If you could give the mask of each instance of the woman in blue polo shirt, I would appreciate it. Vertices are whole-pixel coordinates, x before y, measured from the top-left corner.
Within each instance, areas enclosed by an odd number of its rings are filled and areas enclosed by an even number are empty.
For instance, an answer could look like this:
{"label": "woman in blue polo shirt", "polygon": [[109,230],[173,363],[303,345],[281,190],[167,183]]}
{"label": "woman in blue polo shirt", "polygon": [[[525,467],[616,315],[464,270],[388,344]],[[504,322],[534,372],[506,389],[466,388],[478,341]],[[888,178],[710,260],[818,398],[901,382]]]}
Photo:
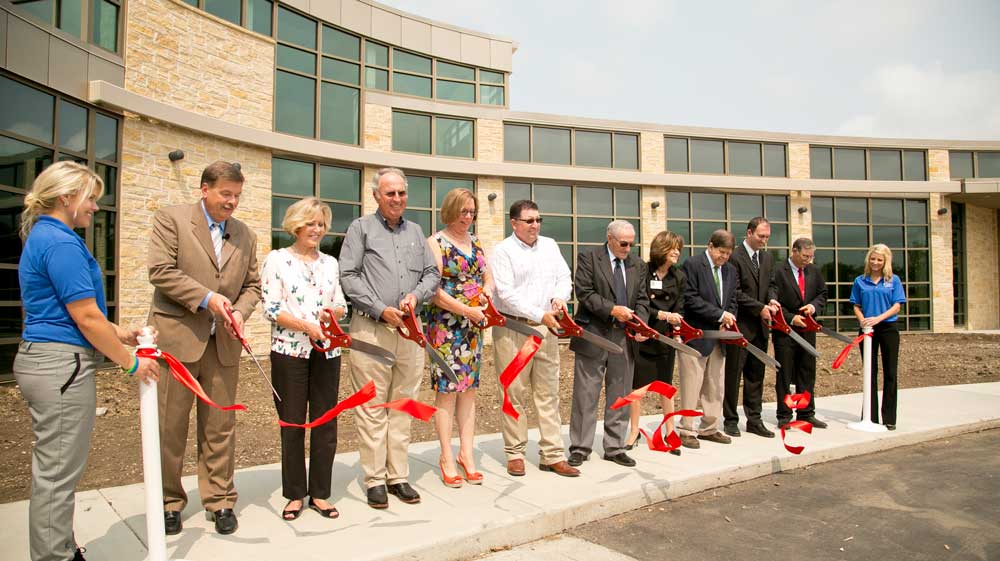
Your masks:
{"label": "woman in blue polo shirt", "polygon": [[77,547],[73,531],[75,487],[86,466],[96,407],[95,371],[104,361],[104,354],[129,374],[137,374],[145,381],[159,377],[156,360],[134,357],[124,345],[135,345],[138,331],[125,331],[107,320],[101,269],[74,228],[88,228],[104,188],[101,178],[84,166],[71,162],[58,162],[39,174],[25,198],[20,233],[24,242],[18,273],[25,318],[22,338],[13,366],[17,383],[29,407],[36,442],[32,454],[32,490],[29,508],[29,552],[33,561],[83,560],[82,550]]}
{"label": "woman in blue polo shirt", "polygon": [[873,331],[872,347],[871,406],[871,422],[879,423],[878,385],[877,381],[878,356],[881,352],[883,370],[883,392],[881,408],[881,420],[889,430],[896,430],[897,371],[899,344],[899,333],[896,326],[901,305],[907,301],[900,277],[892,273],[892,252],[885,244],[876,244],[867,251],[864,274],[856,278],[853,285],[850,300],[854,307],[854,313],[861,327],[871,327]]}

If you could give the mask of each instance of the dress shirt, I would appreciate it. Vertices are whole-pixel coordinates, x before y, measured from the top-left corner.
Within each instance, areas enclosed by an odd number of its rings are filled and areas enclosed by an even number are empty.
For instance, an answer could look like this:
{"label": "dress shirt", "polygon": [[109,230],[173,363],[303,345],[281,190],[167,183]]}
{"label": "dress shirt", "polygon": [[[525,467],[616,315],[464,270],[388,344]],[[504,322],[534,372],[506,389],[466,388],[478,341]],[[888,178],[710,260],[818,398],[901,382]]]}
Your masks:
{"label": "dress shirt", "polygon": [[[204,204],[204,200],[201,200],[200,204],[211,232],[211,226],[214,222],[214,221],[207,211]],[[210,290],[203,299],[199,305],[199,309],[206,309],[210,299],[214,294],[214,292]],[[224,244],[225,238],[225,232],[226,220],[221,222],[217,223],[222,235]]]}
{"label": "dress shirt", "polygon": [[530,247],[512,234],[497,245],[490,260],[496,293],[495,305],[500,312],[540,322],[545,312],[551,309],[550,302],[554,299],[568,301],[572,292],[572,275],[556,243],[552,238],[539,236],[535,244]]}
{"label": "dress shirt", "polygon": [[[753,256],[759,252],[752,249],[745,239],[742,242],[742,243],[751,261],[753,261]],[[761,257],[757,255],[758,265]]]}
{"label": "dress shirt", "polygon": [[[607,251],[609,258],[612,276],[614,273],[616,260],[620,259],[611,251],[610,247],[606,246]],[[627,286],[627,276],[625,273],[625,262],[628,257],[621,259],[621,266],[622,276]]]}

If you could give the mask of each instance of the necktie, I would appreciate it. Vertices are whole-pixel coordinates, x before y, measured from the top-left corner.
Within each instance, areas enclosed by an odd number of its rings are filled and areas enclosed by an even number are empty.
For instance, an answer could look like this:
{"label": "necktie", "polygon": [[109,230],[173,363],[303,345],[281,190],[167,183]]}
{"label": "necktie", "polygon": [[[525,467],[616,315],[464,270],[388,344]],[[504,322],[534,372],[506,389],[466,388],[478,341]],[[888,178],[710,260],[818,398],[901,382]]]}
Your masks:
{"label": "necktie", "polygon": [[626,288],[623,267],[621,259],[615,259],[613,273],[612,286],[615,296],[616,304],[622,306],[627,306],[628,300],[626,292]]}
{"label": "necktie", "polygon": [[716,286],[719,302],[720,305],[722,305],[722,299],[723,301],[722,292],[722,284],[720,270],[720,266],[714,266],[713,269],[713,274]]}
{"label": "necktie", "polygon": [[751,257],[751,263],[753,272],[756,276],[758,274],[759,270],[758,252],[755,251]]}
{"label": "necktie", "polygon": [[803,304],[805,302],[805,285],[804,274],[803,269],[799,268],[798,271],[798,284]]}
{"label": "necktie", "polygon": [[223,243],[223,235],[221,225],[214,222],[210,224],[210,233],[213,243],[217,264],[221,264],[221,254]]}

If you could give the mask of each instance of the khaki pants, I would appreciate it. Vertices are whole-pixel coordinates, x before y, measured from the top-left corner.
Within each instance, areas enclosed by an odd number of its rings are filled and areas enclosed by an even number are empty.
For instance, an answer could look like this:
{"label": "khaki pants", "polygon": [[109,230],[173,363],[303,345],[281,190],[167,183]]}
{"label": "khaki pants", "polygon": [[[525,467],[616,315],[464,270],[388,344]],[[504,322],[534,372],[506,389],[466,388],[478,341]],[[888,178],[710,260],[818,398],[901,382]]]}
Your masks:
{"label": "khaki pants", "polygon": [[[511,402],[520,414],[518,421],[502,414],[502,431],[508,460],[523,459],[527,441],[528,422],[526,412],[529,394],[537,410],[540,435],[539,445],[542,464],[549,465],[565,459],[559,408],[559,359],[558,338],[543,328],[539,328],[540,333],[544,330],[543,342],[534,356],[508,388],[508,392]],[[528,337],[505,328],[498,327],[493,329],[496,373],[498,377],[520,349]]]}
{"label": "khaki pants", "polygon": [[719,431],[723,401],[725,356],[721,351],[721,347],[718,343],[708,357],[695,358],[685,353],[678,353],[681,409],[696,409],[700,398],[703,414],[699,428],[695,430],[695,417],[682,417],[678,433],[683,436],[711,435]]}
{"label": "khaki pants", "polygon": [[[415,398],[424,373],[424,350],[415,343],[402,337],[392,327],[356,313],[350,322],[350,333],[352,338],[379,346],[395,354],[396,360],[393,366],[385,366],[361,352],[349,352],[349,376],[354,393],[370,380],[375,382],[376,396],[370,403],[378,404],[405,398]],[[391,410],[360,407],[355,409],[356,422],[360,438],[359,455],[365,479],[365,487],[369,488],[387,483],[392,484],[406,481],[409,475],[408,451],[411,435],[411,417],[405,413]]]}
{"label": "khaki pants", "polygon": [[[238,498],[234,483],[236,411],[224,411],[208,406],[199,400],[196,405],[196,430],[198,483],[201,500],[205,509],[212,512],[225,508],[233,508]],[[190,414],[195,395],[171,375],[165,362],[161,362],[158,396],[160,416],[161,463],[162,470],[164,511],[182,511],[187,504],[187,496],[181,481]],[[200,360],[183,364],[199,382],[209,397],[219,405],[235,404],[238,381],[239,365],[224,366],[219,363],[216,345],[216,336],[212,335]]]}

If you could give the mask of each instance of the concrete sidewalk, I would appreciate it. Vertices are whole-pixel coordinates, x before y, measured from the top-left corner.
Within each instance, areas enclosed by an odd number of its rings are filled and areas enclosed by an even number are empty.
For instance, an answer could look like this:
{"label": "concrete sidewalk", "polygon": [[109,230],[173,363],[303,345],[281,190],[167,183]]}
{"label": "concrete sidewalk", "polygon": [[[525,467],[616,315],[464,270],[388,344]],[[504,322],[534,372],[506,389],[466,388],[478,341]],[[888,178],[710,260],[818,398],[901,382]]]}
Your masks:
{"label": "concrete sidewalk", "polygon": [[[846,424],[857,420],[861,404],[860,394],[818,398],[818,416],[830,423],[830,429],[814,431],[801,456],[786,453],[779,438],[766,439],[746,434],[729,446],[703,442],[701,450],[684,450],[682,457],[642,449],[634,452],[637,468],[624,468],[602,460],[600,450],[595,450],[579,478],[565,478],[537,470],[537,446],[529,443],[527,476],[513,478],[506,473],[502,439],[498,434],[478,436],[476,448],[479,470],[485,474],[485,485],[449,489],[440,482],[437,465],[438,447],[436,441],[411,445],[411,481],[424,499],[419,505],[406,505],[391,497],[387,512],[368,508],[360,485],[357,452],[338,455],[334,473],[333,497],[342,517],[326,521],[310,510],[291,523],[281,521],[280,465],[266,465],[237,471],[239,530],[232,536],[219,536],[202,514],[195,477],[184,478],[192,502],[184,512],[184,532],[168,539],[168,557],[193,561],[306,560],[457,560],[543,538],[569,528],[668,499],[785,470],[977,430],[1000,426],[1000,383],[900,390],[898,431],[875,434],[847,430]],[[129,485],[77,494],[76,537],[91,560],[140,561],[146,557],[142,485]],[[0,559],[27,559],[27,501],[0,505],[0,540],[6,545]],[[765,422],[774,425],[774,403],[764,406]],[[659,417],[646,417],[643,425],[655,428]]]}

